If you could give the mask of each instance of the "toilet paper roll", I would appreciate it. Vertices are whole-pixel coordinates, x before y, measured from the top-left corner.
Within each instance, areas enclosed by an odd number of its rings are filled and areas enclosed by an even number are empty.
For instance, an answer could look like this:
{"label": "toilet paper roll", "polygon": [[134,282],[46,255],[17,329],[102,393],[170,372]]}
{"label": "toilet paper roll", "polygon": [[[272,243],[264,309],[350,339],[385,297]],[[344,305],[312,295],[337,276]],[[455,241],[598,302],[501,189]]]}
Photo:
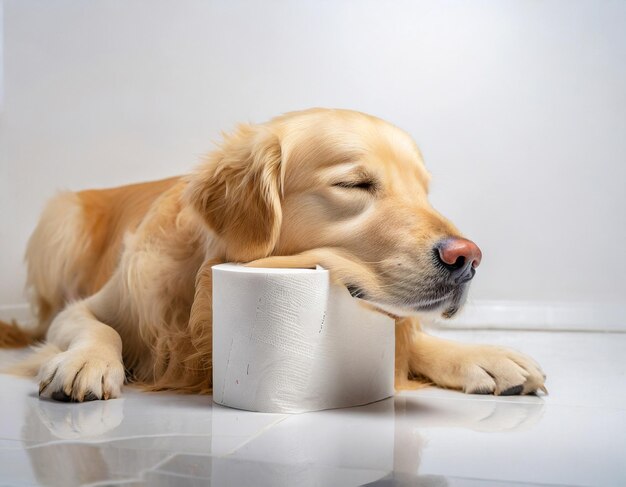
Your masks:
{"label": "toilet paper roll", "polygon": [[301,412],[366,404],[394,395],[395,325],[391,318],[366,308],[359,300],[352,298],[345,287],[332,284],[326,269],[261,269],[232,264],[221,264],[213,267],[213,400],[219,404],[241,409],[265,412]]}

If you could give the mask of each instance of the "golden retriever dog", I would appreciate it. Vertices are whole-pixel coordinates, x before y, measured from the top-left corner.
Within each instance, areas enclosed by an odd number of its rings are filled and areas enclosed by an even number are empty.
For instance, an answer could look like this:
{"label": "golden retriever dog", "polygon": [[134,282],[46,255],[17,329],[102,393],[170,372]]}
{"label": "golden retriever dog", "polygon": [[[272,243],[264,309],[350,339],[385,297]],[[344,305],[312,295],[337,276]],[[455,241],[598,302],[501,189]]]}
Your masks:
{"label": "golden retriever dog", "polygon": [[142,384],[147,389],[210,393],[212,385],[211,267],[217,263],[236,262],[269,267],[311,267],[319,264],[330,270],[333,279],[346,286],[355,297],[396,319],[396,385],[398,389],[415,387],[426,382],[471,393],[507,395],[533,393],[544,388],[545,375],[532,359],[514,351],[492,346],[464,345],[422,333],[416,315],[434,311],[451,318],[461,307],[481,257],[480,249],[430,206],[428,199],[429,176],[417,147],[408,134],[383,120],[358,112],[332,109],[315,109],[287,114],[260,125],[241,125],[190,175],[111,189],[61,193],[47,205],[27,247],[28,281],[39,324],[35,331],[25,332],[4,323],[0,336],[5,345],[45,339],[16,370],[39,375],[39,396],[64,401],[84,401],[118,397],[125,380]]}

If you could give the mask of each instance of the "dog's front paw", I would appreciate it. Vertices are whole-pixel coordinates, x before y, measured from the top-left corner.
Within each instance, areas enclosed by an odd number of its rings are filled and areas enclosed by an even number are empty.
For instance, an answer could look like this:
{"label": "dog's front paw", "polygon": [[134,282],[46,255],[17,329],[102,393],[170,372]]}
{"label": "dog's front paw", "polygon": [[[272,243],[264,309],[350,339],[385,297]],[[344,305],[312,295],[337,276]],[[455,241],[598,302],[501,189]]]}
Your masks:
{"label": "dog's front paw", "polygon": [[468,346],[465,352],[459,356],[459,362],[456,368],[460,375],[462,391],[473,394],[517,395],[536,393],[539,390],[547,392],[544,384],[546,377],[538,364],[528,356],[509,349],[492,346]]}
{"label": "dog's front paw", "polygon": [[58,354],[42,367],[39,374],[39,396],[65,402],[71,401],[78,402],[114,398],[120,395],[125,376],[123,365],[115,353],[103,350],[88,348],[86,349],[70,350]]}

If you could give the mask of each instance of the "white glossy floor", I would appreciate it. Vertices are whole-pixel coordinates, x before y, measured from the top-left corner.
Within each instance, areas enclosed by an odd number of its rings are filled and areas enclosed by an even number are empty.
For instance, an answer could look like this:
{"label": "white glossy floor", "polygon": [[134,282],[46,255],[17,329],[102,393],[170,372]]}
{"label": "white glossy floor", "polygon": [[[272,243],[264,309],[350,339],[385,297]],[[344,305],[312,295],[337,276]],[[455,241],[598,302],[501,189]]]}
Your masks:
{"label": "white glossy floor", "polygon": [[[39,401],[35,382],[0,374],[0,486],[144,485],[172,486],[359,486],[476,486],[531,485],[626,486],[626,334],[518,332],[444,332],[439,334],[469,342],[495,343],[514,347],[537,358],[548,375],[549,397],[509,397],[471,396],[432,388],[404,394],[369,406],[288,416],[245,412],[213,405],[210,397],[143,393],[127,388],[122,399],[76,404]],[[2,352],[0,364],[10,355]]]}

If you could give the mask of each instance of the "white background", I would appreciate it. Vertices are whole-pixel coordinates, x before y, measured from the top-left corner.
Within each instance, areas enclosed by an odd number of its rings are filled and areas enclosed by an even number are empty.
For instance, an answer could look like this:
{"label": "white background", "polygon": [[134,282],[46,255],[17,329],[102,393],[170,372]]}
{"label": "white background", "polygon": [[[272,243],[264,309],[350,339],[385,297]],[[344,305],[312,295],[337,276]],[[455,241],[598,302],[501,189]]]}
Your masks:
{"label": "white background", "polygon": [[418,141],[433,176],[432,203],[481,246],[485,256],[471,293],[473,305],[464,321],[471,324],[555,325],[608,328],[626,323],[626,221],[626,2],[620,1],[255,1],[53,1],[13,0],[4,2],[3,98],[0,110],[0,301],[5,316],[25,301],[23,251],[44,202],[58,190],[112,186],[187,172],[220,135],[239,121],[260,122],[283,112],[314,106],[353,108],[380,116],[407,130]]}

